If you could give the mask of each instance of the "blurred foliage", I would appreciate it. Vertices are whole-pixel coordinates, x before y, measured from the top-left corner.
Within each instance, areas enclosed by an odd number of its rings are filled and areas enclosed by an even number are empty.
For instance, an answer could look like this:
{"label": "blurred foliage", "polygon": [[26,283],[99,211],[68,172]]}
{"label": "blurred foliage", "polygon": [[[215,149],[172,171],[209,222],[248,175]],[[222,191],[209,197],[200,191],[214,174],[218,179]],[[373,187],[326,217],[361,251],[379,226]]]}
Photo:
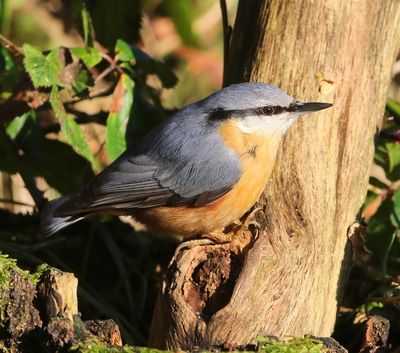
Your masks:
{"label": "blurred foliage", "polygon": [[377,258],[381,264],[382,274],[384,277],[399,276],[400,274],[400,203],[400,104],[390,99],[387,104],[387,110],[390,117],[387,121],[383,129],[377,137],[376,141],[375,162],[377,166],[381,167],[382,172],[380,179],[376,177],[371,177],[370,184],[371,185],[366,205],[366,209],[370,208],[375,211],[371,214],[368,221],[368,236],[366,240],[366,246]]}
{"label": "blurred foliage", "polygon": [[[138,231],[118,219],[103,215],[76,224],[49,239],[44,239],[39,235],[38,212],[48,198],[75,192],[141,136],[173,112],[175,108],[206,95],[220,86],[222,71],[222,40],[220,24],[214,29],[212,16],[219,15],[218,1],[148,0],[118,1],[94,0],[0,0],[0,164],[0,210],[0,249],[17,260],[20,266],[30,269],[44,263],[75,273],[79,279],[80,310],[86,319],[113,318],[119,323],[126,343],[144,345],[147,340],[152,311],[161,276],[177,242]],[[381,172],[371,177],[363,214],[369,224],[365,236],[365,255],[353,268],[343,304],[351,309],[340,315],[335,335],[342,343],[351,348],[357,338],[355,319],[377,313],[388,318],[394,327],[400,327],[400,104],[390,98],[387,103],[388,121],[376,139],[375,163]],[[25,198],[7,199],[6,194],[14,190],[9,184],[18,174],[29,193]],[[195,25],[203,15],[212,24]],[[17,213],[19,206],[33,210],[24,214]],[[218,48],[218,54],[211,55],[211,48]],[[46,13],[46,24],[41,23]]]}
{"label": "blurred foliage", "polygon": [[[86,14],[84,23],[91,22],[95,30],[96,40],[104,45],[110,50],[112,50],[117,40],[120,39],[131,43],[139,40],[139,32],[141,16],[141,11],[144,1],[142,0],[113,0],[111,7],[109,0],[85,0],[84,14]],[[79,19],[79,12],[82,2],[75,0],[73,2],[78,11],[74,11]],[[64,0],[63,3],[68,3],[69,1]],[[87,27],[84,25],[83,28]]]}
{"label": "blurred foliage", "polygon": [[[46,239],[40,235],[38,213],[49,198],[76,192],[141,136],[173,112],[176,105],[186,104],[188,99],[197,99],[218,88],[222,77],[215,78],[203,66],[201,48],[203,41],[192,27],[193,21],[208,11],[215,17],[215,0],[201,2],[137,0],[132,1],[80,0],[0,0],[0,152],[0,215],[0,250],[18,260],[18,265],[31,270],[44,262],[73,273],[79,278],[79,308],[85,319],[113,318],[119,323],[125,343],[146,345],[152,312],[162,272],[166,267],[178,240],[161,238],[138,230],[114,217],[101,215],[72,226],[56,236]],[[191,56],[198,58],[199,68],[207,73],[200,76],[195,84],[190,80],[182,80],[176,94],[167,90],[176,87],[179,77],[189,77],[186,62]],[[157,49],[151,53],[152,40],[142,41],[140,31],[142,21],[152,22],[167,33],[158,38],[149,24],[143,29],[145,37],[156,35]],[[219,23],[213,28],[215,41],[211,42],[207,32],[208,47],[214,46],[220,51],[221,28]],[[220,66],[222,54],[218,53],[213,62]],[[23,186],[15,185],[16,175],[21,177]],[[156,51],[165,47],[161,54]],[[170,46],[171,37],[175,46]],[[190,55],[180,55],[181,51]]]}
{"label": "blurred foliage", "polygon": [[371,316],[376,315],[383,317],[389,320],[391,327],[391,333],[389,337],[389,344],[396,348],[400,343],[398,332],[400,328],[400,103],[389,98],[386,107],[387,113],[383,128],[375,138],[375,163],[370,181],[370,185],[364,205],[363,213],[365,225],[359,227],[361,235],[359,239],[363,244],[353,252],[354,265],[351,271],[342,306],[336,326],[335,337],[350,351],[359,351],[361,336],[360,331],[363,323]]}

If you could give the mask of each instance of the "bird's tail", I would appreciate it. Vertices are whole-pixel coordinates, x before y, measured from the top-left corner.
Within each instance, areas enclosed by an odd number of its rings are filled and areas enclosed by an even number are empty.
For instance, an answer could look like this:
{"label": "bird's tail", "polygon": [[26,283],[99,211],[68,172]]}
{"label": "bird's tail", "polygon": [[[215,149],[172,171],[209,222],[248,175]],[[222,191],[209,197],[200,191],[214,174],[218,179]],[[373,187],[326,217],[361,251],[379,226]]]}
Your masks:
{"label": "bird's tail", "polygon": [[71,196],[62,197],[49,202],[41,212],[41,231],[43,235],[49,236],[70,225],[78,221],[83,219],[87,215],[80,215],[63,216],[61,217],[56,215],[57,210],[68,201],[72,200],[77,195],[69,195]]}

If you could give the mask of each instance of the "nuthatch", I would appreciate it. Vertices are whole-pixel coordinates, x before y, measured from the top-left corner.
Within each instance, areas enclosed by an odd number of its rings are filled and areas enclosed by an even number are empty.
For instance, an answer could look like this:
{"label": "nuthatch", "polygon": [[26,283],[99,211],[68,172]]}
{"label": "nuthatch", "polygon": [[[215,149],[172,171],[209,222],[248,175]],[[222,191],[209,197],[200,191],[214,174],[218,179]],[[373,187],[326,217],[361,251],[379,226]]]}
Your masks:
{"label": "nuthatch", "polygon": [[45,233],[51,234],[93,213],[104,211],[120,215],[130,215],[157,231],[188,236],[208,233],[225,227],[243,216],[255,203],[264,189],[273,167],[280,141],[287,130],[299,116],[331,107],[330,103],[299,103],[279,89],[271,85],[259,83],[242,83],[229,86],[200,101],[184,107],[170,119],[157,127],[148,134],[132,149],[126,151],[78,193],[57,199],[49,203],[42,214],[42,227]]}

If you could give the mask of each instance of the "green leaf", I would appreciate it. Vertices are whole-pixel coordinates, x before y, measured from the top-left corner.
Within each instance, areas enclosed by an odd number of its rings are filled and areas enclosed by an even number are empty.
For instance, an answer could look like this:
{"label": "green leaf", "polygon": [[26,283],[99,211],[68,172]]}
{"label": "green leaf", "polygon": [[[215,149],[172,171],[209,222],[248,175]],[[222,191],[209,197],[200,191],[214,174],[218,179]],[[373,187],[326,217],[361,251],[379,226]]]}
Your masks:
{"label": "green leaf", "polygon": [[386,176],[389,180],[394,181],[399,180],[400,176],[400,144],[393,142],[379,141],[376,147],[375,162],[384,169]]}
{"label": "green leaf", "polygon": [[50,98],[50,103],[57,119],[61,122],[66,119],[68,118],[68,116],[67,112],[66,112],[62,102],[59,97],[59,92],[57,88],[58,87],[53,87],[51,91]]}
{"label": "green leaf", "polygon": [[97,48],[91,47],[87,47],[89,48],[74,48],[70,49],[71,53],[76,57],[78,58],[89,68],[96,66],[97,64],[101,62],[102,58],[102,53]]}
{"label": "green leaf", "polygon": [[59,97],[59,93],[57,88],[53,86],[50,96],[50,103],[58,120],[60,121],[61,129],[65,135],[66,141],[76,152],[90,161],[94,170],[100,170],[100,165],[97,159],[93,155],[88,145],[83,132],[79,125],[75,121],[71,115],[67,114],[63,105]]}
{"label": "green leaf", "polygon": [[20,116],[16,117],[6,125],[6,132],[8,136],[12,139],[15,139],[25,124],[31,113],[32,112],[28,112]]}
{"label": "green leaf", "polygon": [[0,71],[8,71],[12,70],[15,66],[15,64],[12,57],[10,53],[7,49],[0,45]]}
{"label": "green leaf", "polygon": [[391,198],[386,198],[379,207],[377,211],[368,223],[368,235],[366,245],[366,247],[370,250],[382,261],[384,260],[388,247],[392,240],[392,236],[395,229],[390,220],[390,216],[393,208],[393,204]]}
{"label": "green leaf", "polygon": [[[6,162],[10,171],[18,172],[22,170],[29,171],[34,175],[43,177],[50,186],[53,187],[63,194],[75,192],[91,179],[93,175],[90,164],[87,160],[80,156],[68,145],[56,140],[44,138],[38,122],[35,116],[35,112],[32,111],[14,119],[6,128],[7,133],[14,141],[9,140],[8,145],[4,146],[0,143],[0,149],[7,154],[5,159],[0,158],[0,165],[4,162]],[[19,157],[17,151],[19,150],[23,151],[23,155]],[[14,125],[11,130],[10,124]]]}
{"label": "green leaf", "polygon": [[121,39],[118,39],[115,46],[115,60],[117,61],[126,62],[130,62],[134,60],[135,56],[132,49],[128,43]]}
{"label": "green leaf", "polygon": [[397,124],[400,124],[400,104],[392,99],[390,98],[388,98],[386,104],[386,108],[388,112],[392,115]]}
{"label": "green leaf", "polygon": [[114,91],[113,101],[111,106],[109,115],[107,121],[106,146],[106,150],[110,161],[112,161],[118,157],[122,152],[126,150],[126,130],[129,118],[133,100],[133,93],[134,83],[130,77],[125,74],[122,74],[118,83]]}
{"label": "green leaf", "polygon": [[5,0],[0,0],[0,32],[3,28],[4,21],[5,15]]}
{"label": "green leaf", "polygon": [[38,49],[28,44],[24,44],[22,48],[24,55],[24,65],[26,70],[29,74],[33,84],[36,88],[41,87],[51,87],[55,85],[62,85],[59,79],[59,77],[63,68],[63,65],[60,60],[59,56],[58,49],[53,50],[46,56]]}
{"label": "green leaf", "polygon": [[92,163],[94,169],[96,170],[100,169],[98,163],[95,163],[95,159],[88,145],[83,132],[79,125],[75,121],[72,117],[68,117],[61,122],[61,126],[62,130],[65,134],[66,140],[73,148],[76,152],[84,157]]}
{"label": "green leaf", "polygon": [[82,4],[81,17],[82,15],[82,22],[84,38],[86,46],[91,47],[93,47],[94,42],[95,38],[95,34],[90,14],[85,5],[86,4]]}
{"label": "green leaf", "polygon": [[88,88],[92,86],[94,82],[92,77],[87,70],[84,70],[80,71],[75,79],[72,83],[72,84],[75,94],[80,95],[86,94],[88,92]]}
{"label": "green leaf", "polygon": [[1,76],[0,85],[0,92],[2,98],[7,98],[14,90],[15,85],[20,81],[20,77],[23,70],[23,65],[17,65],[14,61],[12,56],[7,49],[0,45],[0,78]]}
{"label": "green leaf", "polygon": [[[396,143],[387,143],[386,145],[388,153],[389,161],[389,172],[392,174],[395,169],[400,167],[400,145]],[[398,178],[400,178],[400,174],[398,174]]]}
{"label": "green leaf", "polygon": [[392,224],[398,229],[400,229],[400,188],[398,188],[394,194],[393,199],[393,206],[391,218]]}

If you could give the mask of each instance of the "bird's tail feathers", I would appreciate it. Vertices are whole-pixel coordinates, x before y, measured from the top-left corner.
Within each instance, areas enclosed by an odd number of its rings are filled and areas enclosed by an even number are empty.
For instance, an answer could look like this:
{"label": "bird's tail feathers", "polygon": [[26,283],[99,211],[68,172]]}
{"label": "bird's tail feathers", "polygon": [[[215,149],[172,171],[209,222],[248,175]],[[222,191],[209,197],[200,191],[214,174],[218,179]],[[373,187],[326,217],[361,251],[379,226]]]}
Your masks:
{"label": "bird's tail feathers", "polygon": [[69,195],[71,196],[62,197],[49,202],[45,207],[41,213],[41,231],[43,235],[49,236],[74,223],[79,221],[83,219],[87,215],[80,215],[64,216],[60,217],[55,215],[56,211],[60,207],[66,202],[71,200],[77,195]]}

